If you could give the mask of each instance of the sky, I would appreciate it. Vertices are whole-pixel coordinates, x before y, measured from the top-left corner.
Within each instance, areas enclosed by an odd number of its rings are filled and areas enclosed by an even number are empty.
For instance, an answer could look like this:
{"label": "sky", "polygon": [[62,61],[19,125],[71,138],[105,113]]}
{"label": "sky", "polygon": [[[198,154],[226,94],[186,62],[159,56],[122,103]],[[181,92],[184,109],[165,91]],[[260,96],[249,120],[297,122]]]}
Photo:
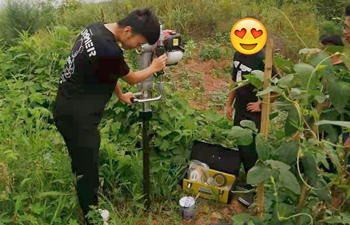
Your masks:
{"label": "sky", "polygon": [[[102,2],[107,0],[81,0],[79,1],[90,2]],[[0,7],[2,7],[7,0],[0,0]],[[37,1],[35,0],[25,0],[28,1]],[[64,1],[62,0],[56,0],[59,2],[60,1]]]}

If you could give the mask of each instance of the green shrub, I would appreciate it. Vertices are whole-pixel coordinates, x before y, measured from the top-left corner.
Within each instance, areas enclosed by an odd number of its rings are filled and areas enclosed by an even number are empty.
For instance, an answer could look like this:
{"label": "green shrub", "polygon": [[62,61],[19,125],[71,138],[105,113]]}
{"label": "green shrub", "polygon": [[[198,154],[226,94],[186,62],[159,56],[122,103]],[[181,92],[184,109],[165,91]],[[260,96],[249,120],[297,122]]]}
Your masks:
{"label": "green shrub", "polygon": [[221,57],[221,53],[220,46],[214,45],[205,45],[200,49],[199,54],[201,60],[206,61],[210,59],[220,59]]}
{"label": "green shrub", "polygon": [[80,30],[92,23],[98,22],[102,21],[102,11],[104,16],[104,20],[107,22],[116,22],[108,15],[112,15],[109,13],[110,5],[106,4],[83,4],[78,1],[67,1],[69,2],[60,6],[57,12],[57,22],[71,29]]}
{"label": "green shrub", "polygon": [[320,24],[320,35],[325,35],[323,34],[330,35],[337,35],[342,36],[342,26],[332,21],[325,21],[321,23]]}
{"label": "green shrub", "polygon": [[20,0],[10,0],[12,1],[7,1],[4,7],[0,12],[0,38],[5,45],[10,45],[16,43],[16,40],[21,32],[26,31],[30,35],[41,28],[43,28],[53,23],[56,17],[52,16],[54,10],[53,6],[49,3],[33,3],[28,1]]}
{"label": "green shrub", "polygon": [[346,2],[350,2],[346,0],[316,0],[318,1],[314,1],[316,6],[317,11],[319,16],[322,17],[327,20],[332,20],[338,18],[343,18],[345,10]]}

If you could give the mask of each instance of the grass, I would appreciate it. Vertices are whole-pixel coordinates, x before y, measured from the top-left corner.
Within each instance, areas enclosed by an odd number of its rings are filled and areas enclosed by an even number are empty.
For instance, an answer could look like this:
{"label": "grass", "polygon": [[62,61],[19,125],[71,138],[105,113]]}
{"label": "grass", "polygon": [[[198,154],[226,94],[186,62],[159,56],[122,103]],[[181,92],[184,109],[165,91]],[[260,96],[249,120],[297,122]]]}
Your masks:
{"label": "grass", "polygon": [[[128,0],[119,3],[115,1],[98,5],[82,4],[67,6],[50,15],[50,8],[39,7],[39,11],[25,5],[19,5],[11,15],[6,9],[0,12],[0,24],[3,24],[0,34],[18,38],[16,42],[0,48],[0,141],[0,209],[7,209],[0,212],[0,224],[64,224],[75,225],[81,222],[80,212],[74,190],[75,179],[71,174],[69,159],[62,138],[54,127],[51,111],[61,70],[75,38],[82,27],[89,23],[102,19],[102,8],[106,22],[113,22],[136,7],[151,6],[165,25],[182,33],[186,42],[185,60],[193,59],[197,50],[204,60],[214,58],[227,60],[232,58],[234,50],[230,44],[228,33],[233,23],[244,15],[256,15],[267,26],[271,37],[283,39],[286,56],[295,59],[298,48],[317,46],[320,21],[316,15],[315,6],[309,2],[303,2],[278,5],[276,1],[210,0],[186,0],[174,1],[146,0],[141,2]],[[151,224],[157,221],[161,224],[178,224],[182,221],[178,209],[177,202],[182,194],[176,184],[183,171],[190,143],[193,137],[194,116],[197,112],[186,105],[181,98],[199,100],[204,91],[203,74],[174,66],[172,71],[167,71],[166,75],[169,82],[166,89],[173,99],[171,103],[162,102],[154,107],[160,112],[155,115],[162,123],[153,122],[155,130],[169,136],[160,141],[154,140],[155,144],[159,149],[152,156],[152,196],[154,200],[150,214],[145,213],[142,198],[142,152],[140,146],[140,125],[137,120],[137,110],[122,106],[114,97],[108,105],[101,126],[100,178],[101,186],[99,207],[109,209],[113,220],[112,224]],[[227,90],[209,93],[208,105],[222,111],[227,95]],[[15,22],[23,27],[17,30],[27,30],[21,33],[6,28],[12,24],[15,18],[24,20]],[[226,79],[230,69],[228,66],[222,74],[218,69],[213,71],[215,76]],[[126,52],[129,62],[134,62],[136,57],[135,52]],[[177,90],[174,74],[178,74],[178,80],[184,89]],[[98,220],[96,209],[91,215],[92,219]],[[279,117],[273,126],[277,126],[284,117]],[[131,63],[132,68],[137,68],[136,63]],[[200,112],[198,117],[203,118],[204,114]],[[123,84],[126,91],[131,88]],[[38,13],[43,16],[37,21]],[[169,126],[168,130],[162,130],[165,126]],[[178,97],[178,92],[184,93]],[[30,26],[25,25],[31,21]]]}
{"label": "grass", "polygon": [[219,46],[211,45],[205,45],[204,47],[200,49],[199,54],[201,60],[206,61],[210,59],[214,59],[217,60],[221,58],[221,52]]}
{"label": "grass", "polygon": [[[0,140],[0,208],[5,210],[0,212],[0,218],[1,224],[79,224],[81,220],[81,214],[75,194],[74,186],[75,180],[71,173],[70,161],[62,138],[54,126],[51,111],[56,92],[60,72],[76,34],[65,27],[59,26],[47,32],[41,31],[31,36],[25,32],[19,37],[18,44],[7,49],[0,49],[0,57],[2,61],[0,87]],[[140,127],[137,121],[137,110],[122,105],[113,97],[106,109],[105,116],[99,128],[102,136],[100,157],[101,199],[99,207],[110,209],[114,224],[135,224],[139,222],[149,224],[159,215],[165,214],[164,223],[173,224],[178,224],[180,220],[180,215],[177,210],[177,201],[182,193],[176,184],[183,173],[185,157],[181,149],[188,151],[187,144],[192,136],[187,129],[188,123],[184,119],[192,120],[184,112],[192,113],[193,109],[187,108],[182,109],[180,113],[176,111],[175,116],[170,125],[174,126],[174,130],[182,129],[186,134],[177,143],[171,142],[174,148],[181,154],[176,157],[163,157],[172,152],[153,151],[152,162],[152,198],[155,199],[151,214],[143,213],[142,186],[142,152],[140,146]],[[125,55],[131,60],[135,58],[132,53]],[[91,217],[97,219],[95,211],[93,211]],[[175,101],[179,108],[184,103]],[[177,120],[178,125],[172,123]],[[168,117],[168,113],[162,112]]]}
{"label": "grass", "polygon": [[[12,40],[18,36],[18,32],[27,31],[30,35],[40,29],[46,29],[56,25],[62,24],[70,29],[79,31],[88,24],[96,21],[116,22],[129,12],[136,8],[151,7],[165,27],[177,30],[183,35],[185,41],[194,40],[212,39],[216,44],[222,43],[230,47],[229,33],[233,24],[239,19],[245,16],[255,16],[265,24],[270,35],[285,49],[284,53],[287,57],[296,59],[295,49],[299,49],[305,47],[293,30],[303,39],[307,47],[318,46],[319,24],[325,21],[323,14],[318,14],[317,6],[311,2],[285,3],[281,4],[276,0],[258,1],[234,0],[220,0],[216,1],[206,0],[188,0],[172,1],[150,0],[139,1],[127,0],[95,4],[82,4],[77,1],[73,0],[55,10],[50,3],[31,6],[20,0],[10,1],[6,7],[0,11],[0,23],[3,28],[0,32],[0,38],[10,44],[15,44]],[[332,15],[336,12],[330,11],[326,15]],[[190,47],[195,47],[190,41]]]}

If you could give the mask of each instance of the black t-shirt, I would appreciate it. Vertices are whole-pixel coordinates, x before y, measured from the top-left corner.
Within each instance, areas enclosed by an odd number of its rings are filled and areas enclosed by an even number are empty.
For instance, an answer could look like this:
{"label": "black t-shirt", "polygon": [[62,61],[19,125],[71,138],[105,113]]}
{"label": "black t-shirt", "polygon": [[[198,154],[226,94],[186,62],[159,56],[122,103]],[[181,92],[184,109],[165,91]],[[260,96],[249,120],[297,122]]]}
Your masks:
{"label": "black t-shirt", "polygon": [[[233,82],[237,82],[245,80],[244,75],[248,75],[254,70],[259,70],[264,71],[264,57],[263,50],[257,53],[252,55],[246,55],[237,51],[234,55],[233,66],[231,74]],[[236,94],[235,103],[234,107],[236,112],[235,117],[239,117],[243,114],[247,115],[251,115],[255,117],[260,117],[260,113],[249,112],[246,108],[248,103],[259,101],[256,95],[257,93],[254,86],[250,84],[247,85],[236,90]]]}
{"label": "black t-shirt", "polygon": [[60,80],[56,100],[54,112],[55,116],[71,114],[85,116],[93,115],[101,118],[105,107],[113,92],[119,77],[126,76],[129,72],[129,68],[124,59],[122,50],[118,45],[113,34],[105,27],[103,23],[96,23],[90,25],[83,30],[77,38],[63,70]]}

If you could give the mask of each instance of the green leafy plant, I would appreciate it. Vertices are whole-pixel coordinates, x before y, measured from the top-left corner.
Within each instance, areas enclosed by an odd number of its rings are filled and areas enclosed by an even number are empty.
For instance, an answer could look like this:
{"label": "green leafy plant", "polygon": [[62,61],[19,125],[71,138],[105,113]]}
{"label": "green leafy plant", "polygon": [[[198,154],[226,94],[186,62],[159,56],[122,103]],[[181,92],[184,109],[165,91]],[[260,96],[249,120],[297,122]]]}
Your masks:
{"label": "green leafy plant", "polygon": [[221,57],[221,51],[219,46],[211,45],[205,45],[200,49],[199,54],[201,60],[206,61],[210,59],[220,59]]}
{"label": "green leafy plant", "polygon": [[[305,49],[299,52],[307,55],[304,62],[293,65],[282,60],[280,61],[283,74],[282,78],[275,78],[271,80],[271,87],[259,92],[258,97],[269,92],[274,92],[280,94],[280,100],[276,103],[279,107],[280,112],[287,113],[287,118],[284,125],[284,134],[279,134],[279,138],[271,137],[267,140],[258,135],[255,140],[259,160],[256,164],[248,173],[247,182],[254,185],[264,182],[265,188],[266,207],[263,220],[264,224],[312,224],[329,220],[330,215],[339,218],[347,218],[348,214],[343,210],[346,210],[346,204],[342,205],[336,210],[320,210],[320,206],[328,208],[336,193],[344,193],[337,197],[348,199],[350,195],[343,188],[349,188],[349,181],[343,179],[349,175],[346,171],[344,148],[339,138],[342,133],[342,129],[336,129],[330,125],[349,127],[347,123],[339,121],[334,121],[347,117],[349,101],[347,88],[350,88],[350,83],[346,81],[347,77],[343,75],[344,69],[334,66],[330,62],[330,56],[321,51]],[[246,77],[248,81],[261,90],[261,86],[257,79],[258,73]],[[288,64],[290,68],[282,68]],[[347,219],[342,222],[348,224]],[[284,71],[291,72],[285,75]],[[334,171],[329,175],[329,170]],[[323,121],[328,119],[333,121]]]}

